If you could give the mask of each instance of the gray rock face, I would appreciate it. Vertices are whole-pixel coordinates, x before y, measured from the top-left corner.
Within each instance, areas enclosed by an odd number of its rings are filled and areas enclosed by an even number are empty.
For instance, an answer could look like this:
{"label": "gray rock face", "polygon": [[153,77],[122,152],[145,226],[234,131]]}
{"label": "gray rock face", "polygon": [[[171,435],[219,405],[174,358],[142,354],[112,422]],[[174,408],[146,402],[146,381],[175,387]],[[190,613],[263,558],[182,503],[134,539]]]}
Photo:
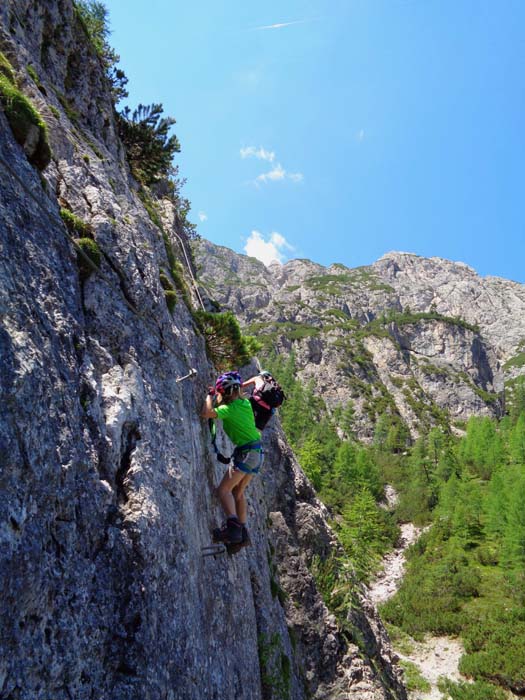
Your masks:
{"label": "gray rock face", "polygon": [[[376,422],[385,411],[403,419],[415,437],[421,427],[446,418],[461,424],[472,415],[502,415],[506,398],[512,397],[512,386],[525,367],[525,285],[497,278],[482,278],[464,264],[436,258],[428,259],[404,253],[390,253],[371,266],[351,270],[339,264],[326,268],[300,259],[264,268],[260,262],[201,240],[195,247],[202,282],[223,306],[233,309],[242,320],[244,327],[277,351],[288,354],[293,348],[299,377],[316,385],[330,408],[353,401],[358,437],[371,440]],[[226,273],[235,269],[236,278]]]}
{"label": "gray rock face", "polygon": [[[234,557],[202,558],[201,547],[210,543],[210,530],[223,517],[213,491],[222,474],[210,448],[207,426],[198,416],[205,391],[214,374],[189,311],[181,297],[170,315],[158,275],[167,265],[164,240],[137,197],[116,139],[108,86],[69,0],[8,0],[0,5],[0,48],[15,64],[23,88],[47,119],[54,156],[42,182],[39,173],[29,165],[0,110],[0,617],[0,698],[18,700],[198,700],[229,697],[250,700],[357,697],[406,698],[383,627],[363,598],[361,625],[371,644],[364,652],[347,641],[323,603],[308,567],[315,555],[326,557],[336,546],[322,507],[275,424],[265,436],[267,454],[264,475],[249,486],[251,546]],[[58,201],[90,225],[101,252],[101,270],[81,279],[75,249],[60,218]],[[39,75],[40,87],[25,72],[30,63]],[[192,368],[198,369],[197,378],[176,382]],[[163,221],[176,220],[166,204]],[[252,262],[263,280],[267,269]]]}

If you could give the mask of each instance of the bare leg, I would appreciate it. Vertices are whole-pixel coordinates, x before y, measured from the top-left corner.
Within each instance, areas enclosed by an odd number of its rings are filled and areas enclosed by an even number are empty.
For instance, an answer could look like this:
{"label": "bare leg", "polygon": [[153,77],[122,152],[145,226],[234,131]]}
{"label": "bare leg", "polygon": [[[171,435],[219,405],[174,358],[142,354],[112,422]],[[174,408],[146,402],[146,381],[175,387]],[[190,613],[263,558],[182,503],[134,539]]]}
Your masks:
{"label": "bare leg", "polygon": [[238,471],[234,471],[230,477],[229,469],[224,475],[217,489],[217,493],[224,511],[227,517],[234,517],[238,515],[236,508],[236,500],[232,493],[233,489],[241,482],[246,475],[242,472]]}
{"label": "bare leg", "polygon": [[241,523],[246,524],[247,520],[247,504],[244,492],[247,486],[252,479],[253,475],[243,473],[243,479],[237,484],[233,490],[233,494],[237,515]]}

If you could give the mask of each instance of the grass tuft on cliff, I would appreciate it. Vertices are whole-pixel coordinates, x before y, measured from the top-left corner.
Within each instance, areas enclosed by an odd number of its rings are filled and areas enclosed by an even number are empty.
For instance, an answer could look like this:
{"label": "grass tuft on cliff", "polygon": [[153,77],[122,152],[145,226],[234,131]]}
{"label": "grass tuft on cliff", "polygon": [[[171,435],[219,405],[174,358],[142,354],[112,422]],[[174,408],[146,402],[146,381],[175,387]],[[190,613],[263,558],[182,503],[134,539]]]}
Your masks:
{"label": "grass tuft on cliff", "polygon": [[27,97],[18,89],[14,70],[4,54],[0,53],[0,101],[16,140],[24,149],[30,162],[40,170],[45,170],[51,159],[51,150],[49,145],[47,125],[38,111]]}
{"label": "grass tuft on cliff", "polygon": [[96,242],[90,238],[79,238],[74,240],[75,242],[82,252],[82,253],[77,250],[77,262],[81,279],[83,281],[87,280],[94,271],[100,267],[101,261],[101,252]]}
{"label": "grass tuft on cliff", "polygon": [[78,236],[81,238],[88,238],[92,237],[92,233],[90,225],[85,222],[71,211],[64,207],[60,209],[60,215],[67,228],[70,233]]}

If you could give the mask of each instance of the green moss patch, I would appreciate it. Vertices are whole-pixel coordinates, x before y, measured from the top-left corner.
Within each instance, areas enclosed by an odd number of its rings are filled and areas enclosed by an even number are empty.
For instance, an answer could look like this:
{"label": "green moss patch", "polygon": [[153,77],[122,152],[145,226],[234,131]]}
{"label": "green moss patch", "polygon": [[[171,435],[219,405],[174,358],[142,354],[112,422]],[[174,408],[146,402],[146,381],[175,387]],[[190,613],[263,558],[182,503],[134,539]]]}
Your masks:
{"label": "green moss patch", "polygon": [[522,351],[507,361],[503,366],[503,370],[508,370],[512,368],[522,368],[525,364],[525,352]]}
{"label": "green moss patch", "polygon": [[409,661],[401,660],[399,663],[404,672],[404,679],[407,690],[414,692],[423,692],[427,693],[431,691],[432,687],[430,683],[422,674],[417,665]]}
{"label": "green moss patch", "polygon": [[13,67],[3,53],[0,52],[0,74],[7,78],[10,83],[16,84],[16,76]]}
{"label": "green moss patch", "polygon": [[161,285],[165,291],[175,290],[168,276],[163,272],[161,272],[159,276],[160,281]]}
{"label": "green moss patch", "polygon": [[81,278],[84,282],[96,269],[100,268],[101,260],[101,252],[96,242],[91,238],[79,238],[74,240],[80,251],[77,249],[77,261]]}
{"label": "green moss patch", "polygon": [[169,311],[173,314],[177,301],[177,291],[173,290],[165,290],[164,293],[166,303]]}
{"label": "green moss patch", "polygon": [[173,313],[177,302],[177,293],[167,274],[161,272],[159,276],[160,282],[162,287],[164,291],[164,295],[167,306],[170,313]]}
{"label": "green moss patch", "polygon": [[27,68],[27,72],[29,75],[37,85],[40,85],[40,80],[36,71],[32,65],[28,65]]}
{"label": "green moss patch", "polygon": [[92,238],[92,231],[91,226],[78,217],[73,212],[66,208],[60,208],[60,215],[68,230],[72,234],[84,238]]}
{"label": "green moss patch", "polygon": [[14,70],[4,55],[0,53],[0,101],[15,138],[19,144],[26,148],[30,140],[36,142],[28,155],[28,160],[42,171],[49,164],[51,157],[51,150],[49,144],[47,126],[40,114],[25,95],[17,87]]}

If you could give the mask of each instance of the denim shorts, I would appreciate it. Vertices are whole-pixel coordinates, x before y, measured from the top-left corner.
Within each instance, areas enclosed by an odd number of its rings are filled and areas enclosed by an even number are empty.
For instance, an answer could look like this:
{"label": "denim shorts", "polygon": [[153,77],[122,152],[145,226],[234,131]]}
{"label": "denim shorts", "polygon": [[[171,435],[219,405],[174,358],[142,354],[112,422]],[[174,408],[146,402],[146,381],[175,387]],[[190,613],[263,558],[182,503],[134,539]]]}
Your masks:
{"label": "denim shorts", "polygon": [[258,474],[262,465],[264,457],[260,443],[256,443],[259,447],[252,447],[245,445],[236,448],[233,455],[233,463],[234,469],[252,475]]}

